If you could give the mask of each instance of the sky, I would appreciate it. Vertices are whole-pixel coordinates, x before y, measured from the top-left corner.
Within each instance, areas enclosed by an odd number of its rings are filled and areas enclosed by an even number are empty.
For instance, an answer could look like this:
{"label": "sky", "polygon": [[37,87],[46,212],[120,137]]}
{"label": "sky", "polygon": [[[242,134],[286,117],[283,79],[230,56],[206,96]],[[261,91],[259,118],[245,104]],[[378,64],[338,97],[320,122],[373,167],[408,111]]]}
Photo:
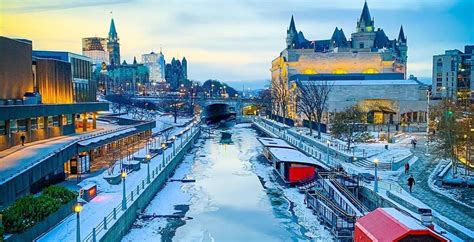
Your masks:
{"label": "sky", "polygon": [[[230,83],[235,87],[262,87],[269,82],[271,61],[285,48],[286,31],[293,14],[297,29],[302,31],[307,39],[329,39],[335,27],[343,28],[347,38],[355,29],[356,23],[362,11],[364,0],[296,0],[290,1],[268,0],[184,0],[178,1],[166,0],[0,0],[0,35],[4,36],[29,39],[33,41],[33,49],[42,50],[65,50],[81,54],[81,38],[95,36],[106,37],[109,29],[110,19],[114,18],[120,40],[121,56],[131,63],[135,55],[139,61],[143,53],[162,50],[168,63],[174,56],[181,59],[184,55],[188,62],[188,78],[195,80],[217,79]],[[408,73],[426,79],[431,79],[432,55],[441,54],[447,49],[463,49],[466,44],[474,44],[474,0],[367,0],[371,15],[375,20],[375,28],[383,28],[390,39],[396,38],[402,24],[408,40]]]}

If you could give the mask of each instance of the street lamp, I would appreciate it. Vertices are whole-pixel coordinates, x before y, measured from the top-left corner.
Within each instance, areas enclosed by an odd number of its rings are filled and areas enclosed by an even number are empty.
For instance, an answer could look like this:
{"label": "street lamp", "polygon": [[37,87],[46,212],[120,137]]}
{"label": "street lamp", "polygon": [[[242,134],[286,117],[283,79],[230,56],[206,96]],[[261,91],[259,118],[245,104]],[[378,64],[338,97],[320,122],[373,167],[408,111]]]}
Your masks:
{"label": "street lamp", "polygon": [[376,192],[377,194],[378,190],[378,177],[377,173],[378,161],[379,163],[378,159],[375,159],[373,160],[374,164],[374,170],[375,168],[374,173],[375,178],[374,183],[374,192]]}
{"label": "street lamp", "polygon": [[302,135],[303,131],[300,129],[298,132],[300,137],[299,138],[299,145],[301,149],[302,147]]}
{"label": "street lamp", "polygon": [[123,191],[122,206],[122,210],[126,210],[127,209],[126,198],[126,187],[125,182],[127,174],[125,170],[123,170],[121,174],[122,181],[123,185]]}
{"label": "street lamp", "polygon": [[172,137],[173,143],[172,141],[173,151],[173,156],[175,156],[176,152],[175,153],[176,149],[175,146],[176,136],[174,136]]}
{"label": "street lamp", "polygon": [[162,164],[164,168],[165,164],[165,154],[166,144],[163,143],[161,146],[162,146],[162,155],[163,161],[162,162],[164,163]]}
{"label": "street lamp", "polygon": [[147,182],[149,185],[150,181],[150,167],[151,155],[149,154],[148,153],[145,157],[145,158],[147,162]]}
{"label": "street lamp", "polygon": [[77,242],[81,242],[80,227],[80,213],[82,209],[82,205],[79,203],[77,203],[74,207],[74,212],[76,212],[77,223],[76,234],[76,240]]}
{"label": "street lamp", "polygon": [[329,166],[330,162],[330,154],[329,151],[330,153],[329,147],[331,142],[328,140],[326,141],[327,145],[327,163]]}

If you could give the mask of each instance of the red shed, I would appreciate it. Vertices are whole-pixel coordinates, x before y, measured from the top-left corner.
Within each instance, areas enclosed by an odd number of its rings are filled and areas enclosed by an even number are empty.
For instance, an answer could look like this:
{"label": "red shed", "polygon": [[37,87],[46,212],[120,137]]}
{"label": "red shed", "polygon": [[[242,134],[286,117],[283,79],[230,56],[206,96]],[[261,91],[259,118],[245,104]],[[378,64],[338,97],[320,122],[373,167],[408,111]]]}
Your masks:
{"label": "red shed", "polygon": [[404,214],[394,208],[379,208],[356,220],[354,235],[354,242],[382,242],[395,241],[399,242],[418,241],[435,242],[437,241],[444,242],[448,240],[429,228],[424,226],[417,220],[410,216]]}
{"label": "red shed", "polygon": [[276,171],[280,176],[286,183],[293,184],[310,180],[314,178],[316,168],[317,164],[313,158],[307,156],[298,150],[285,148],[268,148],[269,153],[269,159],[272,163]]}

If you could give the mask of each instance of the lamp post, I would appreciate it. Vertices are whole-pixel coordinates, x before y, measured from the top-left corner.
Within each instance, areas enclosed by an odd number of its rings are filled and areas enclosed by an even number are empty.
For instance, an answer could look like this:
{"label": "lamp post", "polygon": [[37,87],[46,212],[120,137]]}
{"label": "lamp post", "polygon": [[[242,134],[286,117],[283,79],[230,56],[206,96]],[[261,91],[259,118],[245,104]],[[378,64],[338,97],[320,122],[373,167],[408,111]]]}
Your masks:
{"label": "lamp post", "polygon": [[166,144],[163,143],[161,146],[162,146],[162,157],[163,159],[162,164],[164,168],[165,165],[165,154]]}
{"label": "lamp post", "polygon": [[122,171],[121,175],[123,186],[123,191],[122,206],[122,210],[126,210],[127,209],[126,198],[126,187],[125,182],[127,174],[125,170],[123,171]]}
{"label": "lamp post", "polygon": [[429,127],[430,119],[429,115],[430,97],[430,90],[427,90],[427,104],[426,125],[427,125],[426,132],[426,154],[428,154],[429,150]]}
{"label": "lamp post", "polygon": [[302,147],[302,130],[299,130],[298,132],[300,137],[299,138],[299,145],[301,149]]}
{"label": "lamp post", "polygon": [[172,140],[173,140],[172,144],[173,148],[173,156],[175,156],[175,150],[176,152],[175,148],[176,150],[175,145],[176,136],[173,136]]}
{"label": "lamp post", "polygon": [[74,212],[76,212],[77,223],[76,232],[76,240],[77,242],[81,242],[80,227],[80,213],[82,209],[82,205],[79,203],[77,203],[74,207]]}
{"label": "lamp post", "polygon": [[330,153],[329,147],[331,142],[328,140],[326,141],[327,145],[327,163],[329,166],[330,162],[330,154],[329,151]]}
{"label": "lamp post", "polygon": [[148,153],[145,157],[145,158],[147,162],[147,182],[149,185],[150,181],[150,167],[151,155],[149,154]]}
{"label": "lamp post", "polygon": [[377,194],[378,190],[378,177],[377,173],[378,161],[379,163],[378,159],[374,159],[374,170],[375,168],[374,173],[375,178],[374,183],[374,192],[376,192]]}

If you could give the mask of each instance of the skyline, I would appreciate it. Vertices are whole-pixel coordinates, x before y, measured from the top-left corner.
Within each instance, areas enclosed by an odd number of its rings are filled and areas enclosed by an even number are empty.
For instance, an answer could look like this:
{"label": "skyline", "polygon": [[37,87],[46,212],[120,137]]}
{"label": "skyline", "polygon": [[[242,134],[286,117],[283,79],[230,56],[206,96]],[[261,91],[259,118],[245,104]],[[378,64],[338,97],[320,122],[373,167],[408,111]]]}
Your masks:
{"label": "skyline", "polygon": [[[308,7],[308,1],[299,1],[291,4],[280,1],[271,4],[267,2],[244,1],[240,3],[203,1],[193,2],[170,2],[145,0],[71,1],[64,3],[60,1],[49,0],[38,3],[32,0],[19,2],[8,0],[1,3],[0,35],[31,39],[34,44],[32,48],[46,50],[65,50],[81,54],[81,38],[94,36],[107,37],[110,18],[114,18],[121,45],[121,55],[130,64],[134,56],[141,61],[141,54],[159,51],[161,46],[168,64],[173,57],[181,58],[185,55],[189,62],[189,77],[194,80],[218,79],[235,85],[242,81],[246,86],[261,87],[270,79],[270,63],[285,47],[286,30],[293,14],[298,31],[302,31],[308,39],[328,39],[336,27],[343,29],[348,37],[353,30],[360,15],[364,1],[353,1],[349,4],[342,0],[330,1],[320,1]],[[390,39],[396,38],[401,24],[408,39],[408,74],[413,74],[420,78],[431,78],[432,55],[443,54],[446,49],[463,49],[463,46],[474,42],[472,27],[473,18],[468,12],[473,6],[473,2],[468,0],[452,1],[372,1],[368,3],[376,28],[382,28]],[[187,4],[192,4],[192,8],[186,8]]]}

